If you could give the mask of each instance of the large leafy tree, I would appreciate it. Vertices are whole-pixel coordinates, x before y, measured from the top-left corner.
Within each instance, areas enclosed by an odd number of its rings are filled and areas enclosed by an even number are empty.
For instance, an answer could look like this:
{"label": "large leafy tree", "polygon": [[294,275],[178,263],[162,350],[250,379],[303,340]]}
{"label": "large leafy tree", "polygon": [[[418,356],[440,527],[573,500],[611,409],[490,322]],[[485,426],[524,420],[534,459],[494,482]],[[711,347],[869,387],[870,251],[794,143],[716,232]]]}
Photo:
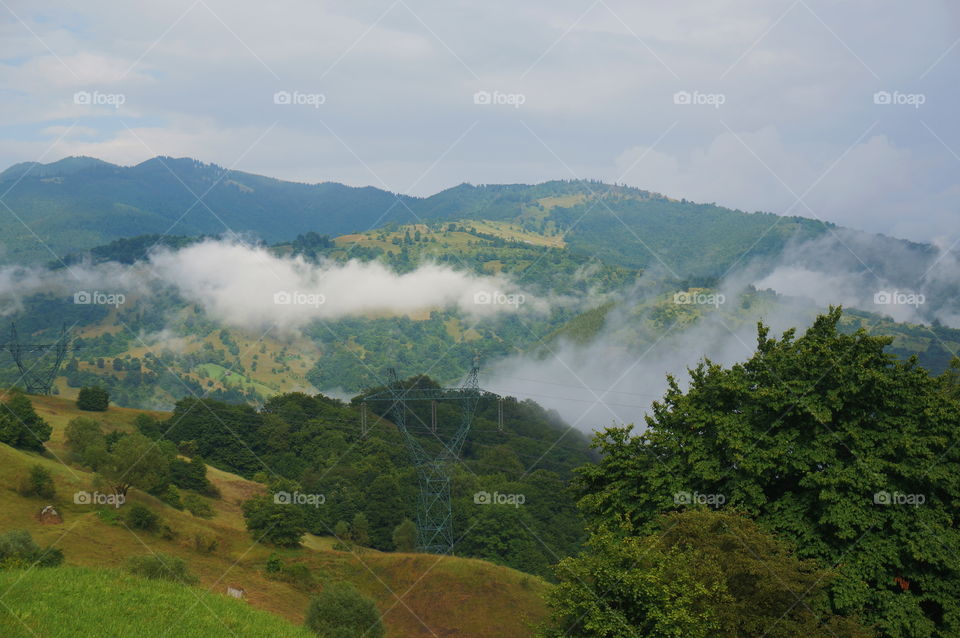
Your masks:
{"label": "large leafy tree", "polygon": [[860,613],[886,636],[912,638],[960,635],[960,516],[956,506],[960,498],[960,408],[945,379],[932,377],[913,361],[899,362],[883,351],[891,339],[839,332],[840,309],[832,309],[799,338],[790,330],[777,340],[761,325],[756,353],[746,362],[727,368],[705,361],[692,371],[689,389],[684,392],[673,378],[663,401],[655,404],[646,432],[634,437],[630,428],[611,428],[597,435],[596,444],[603,456],[600,463],[581,469],[578,479],[582,510],[594,525],[621,520],[636,528],[652,530],[659,514],[701,497],[743,510],[756,518],[763,527],[794,541],[799,557],[815,559],[823,566],[836,566],[840,574],[830,587],[833,609],[843,613]]}
{"label": "large leafy tree", "polygon": [[113,446],[107,458],[100,468],[100,472],[109,480],[116,494],[125,496],[131,487],[137,487],[152,493],[158,493],[170,483],[170,464],[174,457],[175,450],[170,442],[156,442],[138,433],[122,435]]}
{"label": "large leafy tree", "polygon": [[298,491],[300,486],[296,483],[287,479],[278,479],[272,483],[267,493],[260,494],[242,503],[242,509],[247,529],[252,538],[258,542],[262,541],[284,547],[298,547],[307,529],[305,522],[304,507],[293,502],[290,495]]}
{"label": "large leafy tree", "polygon": [[36,413],[29,398],[20,391],[12,390],[7,395],[6,399],[0,403],[0,442],[19,448],[36,451],[42,451],[52,432],[52,427]]}
{"label": "large leafy tree", "polygon": [[644,536],[623,535],[602,527],[593,534],[581,556],[562,560],[556,570],[561,583],[547,595],[553,613],[550,627],[541,631],[542,638],[612,638],[616,637],[657,638],[679,637],[690,638],[859,638],[873,635],[855,620],[832,614],[825,588],[835,574],[819,568],[813,561],[801,561],[792,554],[784,543],[757,527],[750,519],[733,513],[693,510],[663,515],[656,520],[657,532]]}

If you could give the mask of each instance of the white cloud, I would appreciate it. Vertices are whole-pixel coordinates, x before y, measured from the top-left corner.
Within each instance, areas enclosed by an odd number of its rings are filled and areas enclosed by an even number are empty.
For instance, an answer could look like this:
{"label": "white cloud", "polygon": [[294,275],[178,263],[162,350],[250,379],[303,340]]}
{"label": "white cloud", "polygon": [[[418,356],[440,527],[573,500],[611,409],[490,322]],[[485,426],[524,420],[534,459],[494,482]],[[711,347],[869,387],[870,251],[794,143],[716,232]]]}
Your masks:
{"label": "white cloud", "polygon": [[399,274],[378,262],[328,262],[316,265],[297,258],[280,257],[263,248],[225,240],[208,240],[177,251],[162,249],[151,254],[149,261],[128,267],[113,262],[95,266],[80,264],[61,271],[15,267],[0,268],[0,313],[7,314],[21,309],[21,298],[43,291],[68,298],[78,291],[126,294],[131,300],[144,299],[162,287],[172,287],[186,302],[196,304],[215,320],[233,327],[260,332],[271,329],[281,333],[295,333],[316,320],[333,320],[346,317],[411,314],[451,308],[477,319],[515,312],[539,313],[548,310],[547,302],[518,287],[506,276],[480,276],[435,264],[424,264],[410,272]]}

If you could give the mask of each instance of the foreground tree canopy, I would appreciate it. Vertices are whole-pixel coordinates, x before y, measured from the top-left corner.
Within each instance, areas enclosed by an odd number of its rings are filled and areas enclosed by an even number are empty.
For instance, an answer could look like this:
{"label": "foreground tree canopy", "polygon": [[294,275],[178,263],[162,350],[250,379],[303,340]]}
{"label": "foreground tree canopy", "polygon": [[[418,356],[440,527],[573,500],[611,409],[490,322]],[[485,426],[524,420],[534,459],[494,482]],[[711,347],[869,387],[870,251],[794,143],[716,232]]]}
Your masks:
{"label": "foreground tree canopy", "polygon": [[899,362],[883,351],[890,339],[838,332],[839,309],[832,309],[799,338],[790,330],[777,340],[761,325],[756,353],[745,363],[725,368],[706,360],[693,370],[689,390],[683,391],[673,378],[664,400],[656,404],[643,435],[633,436],[630,428],[611,428],[597,435],[595,444],[604,456],[600,463],[581,468],[577,481],[581,507],[592,528],[625,525],[636,533],[654,533],[660,524],[658,515],[697,503],[741,510],[794,547],[799,557],[838,571],[829,588],[831,610],[844,615],[858,614],[884,636],[917,638],[960,636],[960,536],[957,504],[960,500],[960,416],[954,375],[932,376],[913,361]]}
{"label": "foreground tree canopy", "polygon": [[593,535],[581,557],[564,559],[557,568],[561,583],[547,595],[553,609],[554,627],[540,634],[546,638],[574,637],[703,638],[715,636],[734,638],[866,638],[874,634],[853,620],[832,614],[826,588],[836,574],[793,556],[786,544],[759,529],[750,519],[736,514],[695,510],[658,517],[658,532],[642,537],[622,535],[603,527]]}

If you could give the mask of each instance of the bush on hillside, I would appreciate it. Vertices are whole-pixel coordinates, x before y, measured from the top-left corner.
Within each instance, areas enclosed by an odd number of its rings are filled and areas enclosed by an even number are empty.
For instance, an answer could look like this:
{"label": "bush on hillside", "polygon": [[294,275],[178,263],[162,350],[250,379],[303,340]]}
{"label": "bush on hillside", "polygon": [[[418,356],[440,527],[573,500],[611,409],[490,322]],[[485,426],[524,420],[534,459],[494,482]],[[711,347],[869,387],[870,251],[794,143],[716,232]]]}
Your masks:
{"label": "bush on hillside", "polygon": [[81,387],[76,403],[78,409],[86,411],[97,411],[102,412],[108,409],[110,400],[109,393],[101,387],[97,386]]}
{"label": "bush on hillside", "polygon": [[124,518],[126,524],[131,528],[146,531],[156,531],[159,527],[160,519],[158,515],[144,506],[139,504],[134,504],[127,509]]}
{"label": "bush on hillside", "polygon": [[336,582],[327,587],[317,596],[311,599],[307,610],[306,627],[323,638],[382,638],[385,634],[380,614],[373,600],[359,592],[352,584],[345,582]]}
{"label": "bush on hillside", "polygon": [[193,585],[198,583],[199,579],[189,571],[185,562],[181,558],[160,553],[132,557],[128,559],[126,566],[128,572],[134,575],[151,579],[167,580],[187,585]]}
{"label": "bush on hillside", "polygon": [[34,566],[43,567],[54,567],[60,565],[63,561],[64,557],[61,550],[51,547],[43,549],[33,540],[29,532],[24,530],[11,530],[0,535],[0,568],[29,568]]}
{"label": "bush on hillside", "polygon": [[187,493],[183,498],[183,505],[191,514],[200,518],[210,519],[216,514],[211,505],[201,497],[195,494]]}
{"label": "bush on hillside", "polygon": [[417,528],[415,523],[409,519],[404,519],[395,529],[393,533],[393,539],[395,551],[402,552],[413,552],[416,548],[416,544]]}
{"label": "bush on hillside", "polygon": [[30,469],[28,474],[21,479],[17,490],[20,495],[31,497],[37,497],[45,499],[52,499],[55,495],[55,488],[52,476],[48,470],[40,465],[33,465]]}

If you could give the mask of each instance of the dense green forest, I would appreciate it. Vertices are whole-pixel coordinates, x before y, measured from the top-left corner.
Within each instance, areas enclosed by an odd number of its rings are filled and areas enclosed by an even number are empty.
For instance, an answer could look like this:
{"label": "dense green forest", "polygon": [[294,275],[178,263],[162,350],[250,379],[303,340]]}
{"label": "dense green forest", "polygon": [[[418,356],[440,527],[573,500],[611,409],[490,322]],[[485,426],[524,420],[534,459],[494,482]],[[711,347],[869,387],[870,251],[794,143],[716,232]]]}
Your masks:
{"label": "dense green forest", "polygon": [[[363,394],[349,404],[320,395],[288,394],[272,398],[259,410],[243,405],[190,398],[179,401],[169,420],[155,427],[164,439],[218,467],[269,483],[288,478],[303,493],[325,495],[324,507],[306,509],[305,530],[321,535],[333,535],[338,522],[351,522],[360,513],[369,521],[369,546],[384,550],[394,550],[393,530],[405,519],[416,519],[417,476],[401,435],[391,422],[380,418],[363,437],[358,406]],[[498,429],[496,399],[482,398],[463,450],[462,461],[455,469],[452,487],[457,554],[485,559],[547,577],[554,560],[550,552],[574,553],[582,539],[582,529],[576,509],[565,489],[574,468],[593,458],[585,437],[536,404],[509,398],[504,401],[504,426]],[[522,507],[478,507],[472,495],[483,492],[524,495]],[[441,404],[437,421],[448,426],[461,420],[456,408]],[[437,387],[431,380],[410,380],[424,387]],[[429,434],[420,434],[425,445],[431,442]]]}

